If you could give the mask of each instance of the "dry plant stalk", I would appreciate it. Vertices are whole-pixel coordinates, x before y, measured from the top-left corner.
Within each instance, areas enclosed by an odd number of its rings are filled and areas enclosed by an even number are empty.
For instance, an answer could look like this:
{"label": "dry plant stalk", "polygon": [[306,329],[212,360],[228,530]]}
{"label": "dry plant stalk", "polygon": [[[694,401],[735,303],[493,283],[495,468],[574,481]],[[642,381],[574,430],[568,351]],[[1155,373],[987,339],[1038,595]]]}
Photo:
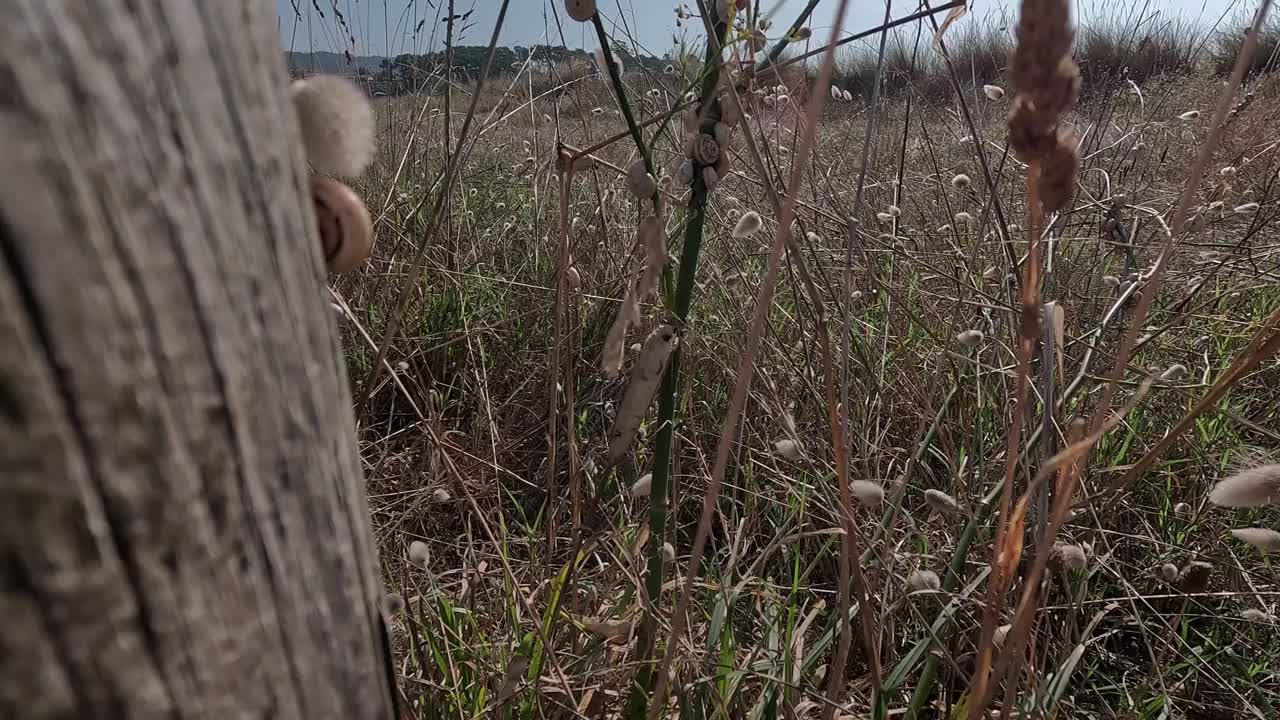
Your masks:
{"label": "dry plant stalk", "polygon": [[1072,198],[1078,164],[1074,139],[1060,128],[1061,116],[1073,108],[1079,90],[1080,76],[1071,55],[1073,33],[1069,0],[1022,0],[1016,45],[1010,59],[1010,80],[1016,92],[1008,121],[1010,146],[1029,167],[1027,179],[1028,251],[1024,270],[1018,338],[1015,399],[1007,441],[1007,457],[1001,503],[1001,511],[992,561],[996,569],[988,586],[978,658],[970,694],[974,700],[968,716],[973,720],[981,717],[990,700],[989,677],[993,654],[993,638],[1005,592],[1014,578],[1009,558],[1020,551],[1021,537],[1014,537],[1012,498],[1014,478],[1021,444],[1022,420],[1028,403],[1030,365],[1041,322],[1039,238],[1044,212],[1062,209]]}

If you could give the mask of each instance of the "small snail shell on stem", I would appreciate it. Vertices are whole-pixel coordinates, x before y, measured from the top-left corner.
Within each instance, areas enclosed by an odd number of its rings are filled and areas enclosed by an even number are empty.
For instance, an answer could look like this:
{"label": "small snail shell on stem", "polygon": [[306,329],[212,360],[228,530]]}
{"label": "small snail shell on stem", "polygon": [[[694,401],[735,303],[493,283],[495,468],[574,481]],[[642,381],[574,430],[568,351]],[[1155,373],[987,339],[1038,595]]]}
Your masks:
{"label": "small snail shell on stem", "polygon": [[313,176],[311,186],[317,224],[326,266],[330,272],[339,273],[355,269],[370,256],[372,245],[372,225],[370,216],[362,200],[345,184],[325,176]]}

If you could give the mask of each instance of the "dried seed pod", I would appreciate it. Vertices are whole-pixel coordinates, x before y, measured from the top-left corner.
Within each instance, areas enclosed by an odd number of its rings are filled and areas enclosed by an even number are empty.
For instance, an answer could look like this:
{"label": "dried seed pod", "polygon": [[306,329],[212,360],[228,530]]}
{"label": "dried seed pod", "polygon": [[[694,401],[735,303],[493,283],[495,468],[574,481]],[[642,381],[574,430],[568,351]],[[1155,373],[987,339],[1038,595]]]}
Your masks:
{"label": "dried seed pod", "polygon": [[975,329],[967,329],[957,334],[956,339],[959,344],[965,347],[974,347],[978,345],[985,339],[985,335],[981,330]]}
{"label": "dried seed pod", "polygon": [[656,215],[648,215],[640,221],[637,234],[639,243],[645,250],[645,267],[637,287],[637,294],[642,298],[648,297],[657,288],[667,261],[666,239],[662,220]]}
{"label": "dried seed pod", "polygon": [[597,11],[597,5],[596,0],[565,0],[564,6],[567,14],[574,20],[580,22],[590,21]]}
{"label": "dried seed pod", "polygon": [[911,572],[907,579],[908,588],[913,592],[932,591],[936,591],[940,590],[941,582],[939,577],[936,572],[926,569],[918,569]]}
{"label": "dried seed pod", "polygon": [[869,507],[875,507],[881,504],[885,496],[885,492],[882,486],[878,483],[866,480],[855,480],[850,483],[850,490],[852,494],[860,503]]}
{"label": "dried seed pod", "polygon": [[1163,580],[1171,584],[1177,581],[1179,573],[1177,566],[1172,563],[1164,563],[1160,569],[1160,574]]}
{"label": "dried seed pod", "polygon": [[774,449],[777,454],[791,461],[796,461],[800,459],[802,455],[800,445],[796,440],[790,439],[784,439],[774,442]]}
{"label": "dried seed pod", "polygon": [[673,325],[661,325],[648,336],[631,372],[631,377],[609,434],[610,439],[607,455],[610,465],[614,464],[629,450],[652,401],[676,341],[676,335]]}
{"label": "dried seed pod", "polygon": [[332,178],[323,176],[313,176],[311,180],[312,196],[318,232],[327,270],[337,273],[350,271],[361,265],[371,254],[373,234],[371,219],[363,201],[346,185]]}
{"label": "dried seed pod", "polygon": [[927,489],[924,493],[924,498],[927,505],[934,511],[945,513],[960,513],[962,510],[959,504],[952,496],[938,489]]}
{"label": "dried seed pod", "polygon": [[651,491],[652,479],[652,473],[645,473],[634,483],[630,489],[630,493],[632,497],[648,497]]}
{"label": "dried seed pod", "polygon": [[1280,464],[1258,466],[1241,471],[1217,483],[1209,494],[1209,501],[1221,507],[1240,508],[1260,507],[1280,503]]}
{"label": "dried seed pod", "polygon": [[760,230],[763,224],[760,215],[754,211],[748,211],[739,218],[732,232],[733,237],[738,238],[744,238],[754,234]]}
{"label": "dried seed pod", "polygon": [[695,141],[693,158],[705,166],[714,166],[720,155],[720,147],[713,136],[703,133],[699,133]]}
{"label": "dried seed pod", "polygon": [[1209,563],[1202,561],[1192,561],[1181,569],[1178,579],[1178,589],[1185,593],[1201,593],[1207,588],[1212,572],[1213,566]]}
{"label": "dried seed pod", "polygon": [[1084,570],[1087,564],[1087,556],[1085,551],[1081,546],[1057,541],[1051,548],[1051,561],[1063,569],[1074,571]]}
{"label": "dried seed pod", "polygon": [[408,558],[411,564],[422,569],[426,569],[430,556],[429,547],[425,542],[418,540],[411,541],[408,551]]}
{"label": "dried seed pod", "polygon": [[1280,532],[1267,528],[1240,528],[1229,531],[1235,538],[1267,553],[1280,551]]}
{"label": "dried seed pod", "polygon": [[612,644],[624,645],[629,643],[635,628],[635,623],[631,621],[588,621],[583,623],[583,627],[595,635]]}
{"label": "dried seed pod", "polygon": [[314,75],[294,82],[289,89],[298,119],[300,134],[309,162],[318,172],[344,177],[358,176],[373,159],[375,127],[372,108],[364,91],[352,82],[335,75]]}

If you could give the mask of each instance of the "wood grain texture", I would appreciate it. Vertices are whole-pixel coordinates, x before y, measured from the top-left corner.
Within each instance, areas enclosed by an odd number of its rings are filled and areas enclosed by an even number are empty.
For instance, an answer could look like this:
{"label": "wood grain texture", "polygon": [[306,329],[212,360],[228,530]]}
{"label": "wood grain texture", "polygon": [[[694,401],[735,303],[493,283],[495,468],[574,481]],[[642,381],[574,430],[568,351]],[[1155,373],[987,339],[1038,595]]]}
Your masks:
{"label": "wood grain texture", "polygon": [[0,624],[0,718],[387,718],[393,711],[376,562],[335,320],[324,295],[323,268],[272,9],[269,0],[3,0],[0,27]]}

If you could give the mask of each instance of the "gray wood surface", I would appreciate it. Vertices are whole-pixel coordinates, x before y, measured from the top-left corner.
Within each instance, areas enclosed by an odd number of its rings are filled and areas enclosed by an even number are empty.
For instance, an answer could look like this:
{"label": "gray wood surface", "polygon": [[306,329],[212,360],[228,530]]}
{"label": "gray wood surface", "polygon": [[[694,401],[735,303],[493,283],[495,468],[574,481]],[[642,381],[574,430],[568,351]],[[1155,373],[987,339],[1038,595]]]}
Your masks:
{"label": "gray wood surface", "polygon": [[353,431],[349,394],[310,206],[307,180],[270,0],[0,0],[0,718],[386,718],[392,715],[385,635],[377,607],[382,594]]}

